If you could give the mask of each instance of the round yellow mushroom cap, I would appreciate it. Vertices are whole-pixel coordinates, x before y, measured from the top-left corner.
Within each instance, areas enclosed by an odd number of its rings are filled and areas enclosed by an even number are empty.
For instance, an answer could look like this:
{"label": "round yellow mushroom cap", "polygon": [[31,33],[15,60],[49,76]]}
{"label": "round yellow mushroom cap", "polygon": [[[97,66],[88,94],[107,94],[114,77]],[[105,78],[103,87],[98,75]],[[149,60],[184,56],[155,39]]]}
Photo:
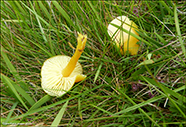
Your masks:
{"label": "round yellow mushroom cap", "polygon": [[82,74],[83,70],[81,65],[78,61],[79,58],[85,47],[85,46],[87,40],[87,36],[85,35],[79,34],[77,39],[78,43],[78,45],[74,54],[72,57],[67,56],[63,55],[58,55],[50,58],[45,61],[41,69],[41,85],[44,91],[50,95],[59,97],[61,96],[71,89],[75,82],[77,82],[81,81],[86,78],[86,76]]}
{"label": "round yellow mushroom cap", "polygon": [[[129,34],[124,32],[119,28],[122,27],[126,30],[130,32],[128,33],[133,33],[139,36],[139,34],[134,30],[137,30],[137,25],[127,17],[125,16],[120,16],[111,21],[109,25],[108,24],[108,28],[107,31],[109,35],[113,40],[114,41],[115,41],[118,48],[120,48],[120,52],[123,54],[124,53],[128,50],[131,55],[136,55],[139,49],[139,45],[137,43],[139,40],[131,35],[129,37]],[[113,26],[112,24],[114,24],[118,26],[118,27]]]}

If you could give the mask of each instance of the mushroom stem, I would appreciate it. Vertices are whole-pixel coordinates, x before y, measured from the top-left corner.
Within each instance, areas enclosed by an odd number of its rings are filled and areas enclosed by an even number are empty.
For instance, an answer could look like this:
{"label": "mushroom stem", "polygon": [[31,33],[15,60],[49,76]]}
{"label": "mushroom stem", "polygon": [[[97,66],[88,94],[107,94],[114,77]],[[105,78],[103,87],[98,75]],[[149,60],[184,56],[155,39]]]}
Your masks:
{"label": "mushroom stem", "polygon": [[74,54],[65,68],[63,69],[62,74],[64,77],[67,77],[71,74],[75,67],[77,62],[78,62],[78,60],[80,57],[85,47],[85,46],[87,39],[87,35],[83,35],[79,33],[78,36],[77,40],[78,44],[76,48],[76,50]]}

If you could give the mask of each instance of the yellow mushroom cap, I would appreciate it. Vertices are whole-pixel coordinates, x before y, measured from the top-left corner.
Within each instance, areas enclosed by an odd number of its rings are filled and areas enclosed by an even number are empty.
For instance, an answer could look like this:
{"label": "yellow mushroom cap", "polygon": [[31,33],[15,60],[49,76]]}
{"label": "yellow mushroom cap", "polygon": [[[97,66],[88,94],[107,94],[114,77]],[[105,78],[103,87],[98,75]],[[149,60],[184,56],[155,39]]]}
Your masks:
{"label": "yellow mushroom cap", "polygon": [[78,61],[79,58],[85,47],[86,39],[87,41],[87,36],[85,35],[79,34],[77,39],[78,41],[78,45],[76,49],[76,51],[72,57],[67,56],[63,55],[58,55],[50,58],[45,61],[41,69],[41,85],[44,91],[50,95],[59,97],[61,96],[71,89],[75,82],[77,82],[81,81],[86,78],[86,76],[82,74],[83,70],[81,65]]}
{"label": "yellow mushroom cap", "polygon": [[[118,17],[113,20],[112,20],[108,26],[107,31],[110,37],[112,37],[113,41],[115,41],[118,48],[120,48],[120,52],[123,54],[124,53],[128,50],[131,55],[136,55],[138,51],[139,47],[139,45],[137,43],[139,40],[134,37],[131,34],[130,37],[128,33],[126,33],[119,28],[117,28],[121,26],[125,29],[131,33],[133,33],[139,36],[139,35],[135,30],[137,29],[137,25],[128,18],[129,17],[124,16],[120,16]],[[118,27],[113,26],[112,24],[114,24],[118,26]]]}
{"label": "yellow mushroom cap", "polygon": [[41,69],[41,76],[42,74],[41,83],[42,81],[41,85],[44,91],[50,95],[53,96],[61,96],[67,92],[69,90],[70,90],[75,82],[78,82],[86,78],[86,76],[82,74],[83,69],[79,62],[76,63],[76,66],[70,75],[71,76],[65,77],[62,74],[62,70],[66,67],[69,62],[71,58],[71,57],[63,55],[59,55],[50,58],[45,61]]}

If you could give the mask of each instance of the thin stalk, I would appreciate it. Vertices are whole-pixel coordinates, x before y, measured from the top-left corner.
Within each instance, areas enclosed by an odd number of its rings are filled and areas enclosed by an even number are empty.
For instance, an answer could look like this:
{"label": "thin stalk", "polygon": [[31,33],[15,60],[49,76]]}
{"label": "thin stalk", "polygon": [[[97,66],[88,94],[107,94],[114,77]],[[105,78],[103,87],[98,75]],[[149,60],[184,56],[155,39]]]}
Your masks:
{"label": "thin stalk", "polygon": [[67,77],[71,74],[75,67],[77,62],[78,62],[78,60],[80,57],[85,47],[85,46],[87,39],[87,35],[78,34],[78,36],[77,40],[78,44],[76,50],[74,54],[65,68],[63,69],[62,74],[64,77]]}

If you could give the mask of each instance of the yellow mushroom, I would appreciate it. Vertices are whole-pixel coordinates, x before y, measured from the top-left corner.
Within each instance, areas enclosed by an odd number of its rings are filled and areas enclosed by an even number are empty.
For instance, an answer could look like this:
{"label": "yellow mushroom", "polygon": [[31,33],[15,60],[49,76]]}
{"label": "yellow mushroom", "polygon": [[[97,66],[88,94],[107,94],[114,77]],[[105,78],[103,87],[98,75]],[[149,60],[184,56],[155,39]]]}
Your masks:
{"label": "yellow mushroom", "polygon": [[73,56],[71,57],[63,55],[58,55],[50,58],[45,61],[41,69],[41,85],[44,91],[50,95],[59,97],[61,96],[71,89],[74,83],[77,82],[81,81],[87,77],[81,73],[83,71],[82,67],[78,61],[85,47],[85,46],[87,39],[87,35],[78,34],[77,42],[78,44],[76,48],[76,50]]}
{"label": "yellow mushroom", "polygon": [[[126,30],[139,36],[140,35],[136,32],[137,28],[137,25],[127,17],[125,16],[120,16],[118,17],[111,21],[111,22],[108,26],[108,27],[107,31],[109,35],[113,40],[114,42],[115,40],[117,47],[121,50],[119,51],[123,54],[128,50],[131,55],[136,55],[139,49],[139,45],[137,43],[139,40],[131,35],[130,35],[127,33],[126,33],[119,28],[121,26],[122,27]],[[120,26],[118,27],[116,27],[111,24],[114,24],[118,26]]]}

